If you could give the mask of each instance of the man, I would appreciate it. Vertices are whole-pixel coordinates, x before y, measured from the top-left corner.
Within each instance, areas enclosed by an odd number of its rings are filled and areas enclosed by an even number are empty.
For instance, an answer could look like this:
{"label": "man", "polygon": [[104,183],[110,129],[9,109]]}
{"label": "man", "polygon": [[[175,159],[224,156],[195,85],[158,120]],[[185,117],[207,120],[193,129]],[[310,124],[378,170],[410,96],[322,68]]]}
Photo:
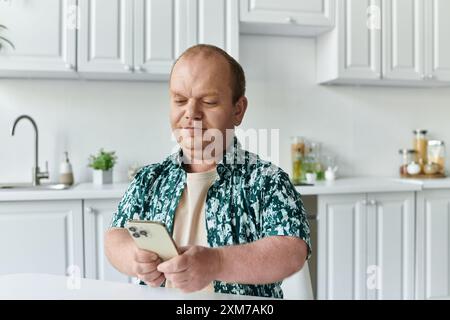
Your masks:
{"label": "man", "polygon": [[[171,103],[170,116],[171,127],[181,148],[160,163],[148,165],[139,170],[120,203],[109,230],[105,237],[105,251],[110,262],[121,272],[138,278],[146,284],[153,286],[175,287],[185,292],[203,290],[226,293],[282,298],[281,281],[302,268],[310,253],[309,227],[301,198],[291,183],[287,174],[276,166],[243,149],[234,134],[234,128],[241,124],[247,107],[247,99],[245,95],[245,77],[241,66],[222,49],[209,45],[197,45],[186,50],[175,63],[172,69],[169,86]],[[138,249],[124,227],[126,220],[135,218],[163,222],[183,254],[164,262],[153,252]]]}

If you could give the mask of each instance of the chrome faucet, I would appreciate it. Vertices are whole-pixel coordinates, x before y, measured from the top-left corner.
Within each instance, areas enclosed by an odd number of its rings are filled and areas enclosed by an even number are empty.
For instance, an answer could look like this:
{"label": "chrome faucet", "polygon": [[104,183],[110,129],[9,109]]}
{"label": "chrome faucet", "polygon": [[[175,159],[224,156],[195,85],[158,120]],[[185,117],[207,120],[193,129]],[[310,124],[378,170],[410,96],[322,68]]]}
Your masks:
{"label": "chrome faucet", "polygon": [[38,159],[38,130],[37,126],[35,122],[30,116],[26,115],[20,115],[14,122],[12,129],[11,135],[14,136],[16,126],[18,122],[22,119],[27,119],[32,123],[35,133],[35,163],[33,168],[32,169],[32,186],[36,186],[40,185],[40,180],[43,179],[48,179],[49,177],[48,167],[48,163],[46,160],[46,170],[45,172],[41,172],[39,167],[38,164],[39,164]]}

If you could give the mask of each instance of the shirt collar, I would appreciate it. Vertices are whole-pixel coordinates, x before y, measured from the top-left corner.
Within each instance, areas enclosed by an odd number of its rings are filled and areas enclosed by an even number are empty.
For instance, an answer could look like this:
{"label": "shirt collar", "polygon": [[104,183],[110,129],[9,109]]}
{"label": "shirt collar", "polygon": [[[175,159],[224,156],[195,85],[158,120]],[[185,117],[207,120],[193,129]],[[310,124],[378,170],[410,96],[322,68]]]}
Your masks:
{"label": "shirt collar", "polygon": [[[221,159],[217,164],[217,170],[219,174],[221,174],[226,171],[232,171],[237,165],[244,164],[245,160],[245,153],[241,146],[241,144],[235,135],[233,138],[233,142],[227,148]],[[178,167],[182,168],[183,151],[180,146],[177,151],[170,156],[172,163]]]}

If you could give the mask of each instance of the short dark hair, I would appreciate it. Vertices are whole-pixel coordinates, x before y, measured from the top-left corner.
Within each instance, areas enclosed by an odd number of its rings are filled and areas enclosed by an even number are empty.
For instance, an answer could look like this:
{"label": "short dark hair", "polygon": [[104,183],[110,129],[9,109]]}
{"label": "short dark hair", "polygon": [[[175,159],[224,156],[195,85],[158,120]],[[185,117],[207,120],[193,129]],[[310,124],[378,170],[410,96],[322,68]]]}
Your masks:
{"label": "short dark hair", "polygon": [[239,98],[245,95],[246,85],[245,74],[243,69],[241,65],[230,55],[222,49],[216,46],[208,44],[197,44],[187,49],[177,58],[172,67],[170,74],[170,79],[175,65],[182,57],[195,55],[199,53],[203,53],[207,56],[214,54],[218,54],[226,59],[230,68],[231,80],[230,86],[232,91],[232,100],[234,105],[239,99]]}

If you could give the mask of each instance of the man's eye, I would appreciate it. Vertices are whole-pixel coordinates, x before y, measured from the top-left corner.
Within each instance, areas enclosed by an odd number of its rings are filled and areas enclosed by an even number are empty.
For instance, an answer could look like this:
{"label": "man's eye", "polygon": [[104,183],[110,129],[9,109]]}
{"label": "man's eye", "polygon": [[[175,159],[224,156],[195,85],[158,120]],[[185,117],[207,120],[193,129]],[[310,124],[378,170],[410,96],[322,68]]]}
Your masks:
{"label": "man's eye", "polygon": [[204,101],[205,104],[210,105],[215,105],[218,103],[214,101]]}
{"label": "man's eye", "polygon": [[178,104],[185,104],[186,102],[186,100],[175,100],[175,103]]}

